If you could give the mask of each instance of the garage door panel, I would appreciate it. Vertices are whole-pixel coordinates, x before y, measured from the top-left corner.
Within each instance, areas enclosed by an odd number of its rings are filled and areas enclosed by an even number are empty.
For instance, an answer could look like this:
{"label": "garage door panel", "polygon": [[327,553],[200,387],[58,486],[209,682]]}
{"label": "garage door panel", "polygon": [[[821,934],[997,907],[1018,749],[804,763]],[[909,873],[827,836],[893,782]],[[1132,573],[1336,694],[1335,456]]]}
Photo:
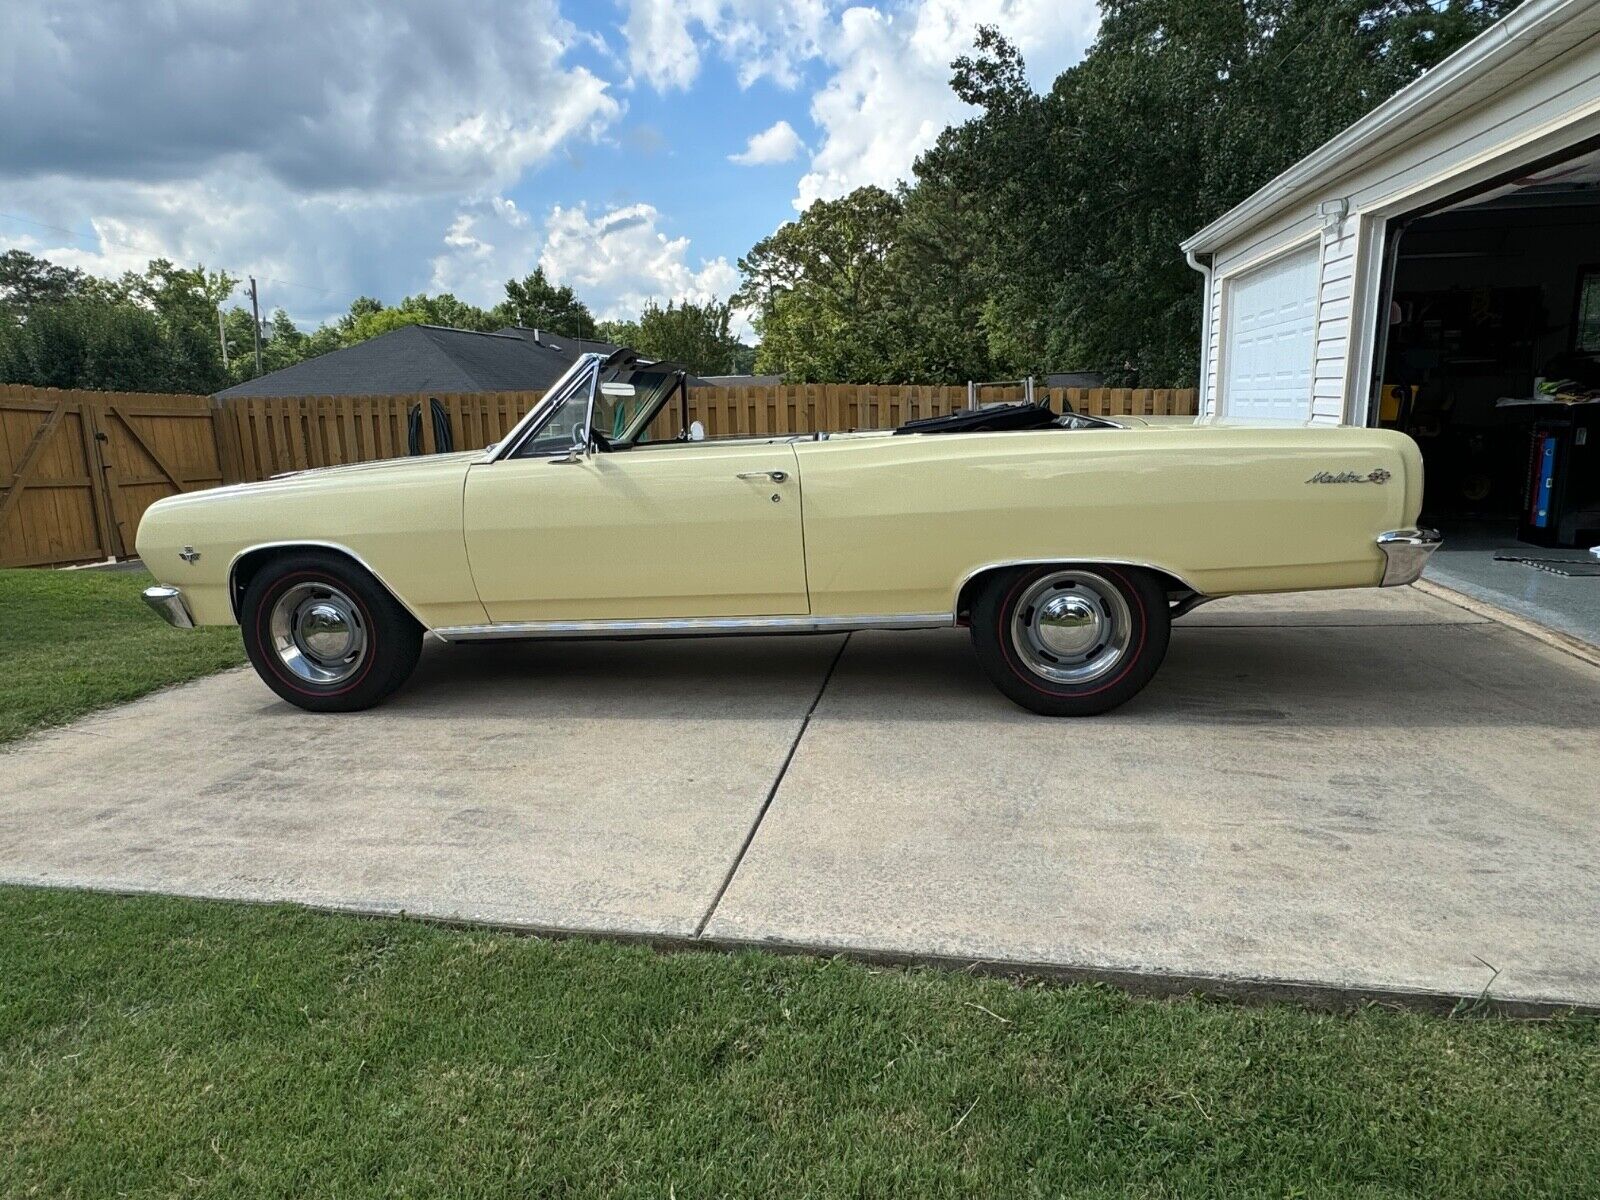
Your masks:
{"label": "garage door panel", "polygon": [[1246,420],[1301,421],[1309,417],[1315,342],[1318,262],[1316,246],[1284,257],[1239,277],[1230,286],[1226,317],[1225,355],[1226,373],[1222,395],[1224,416]]}

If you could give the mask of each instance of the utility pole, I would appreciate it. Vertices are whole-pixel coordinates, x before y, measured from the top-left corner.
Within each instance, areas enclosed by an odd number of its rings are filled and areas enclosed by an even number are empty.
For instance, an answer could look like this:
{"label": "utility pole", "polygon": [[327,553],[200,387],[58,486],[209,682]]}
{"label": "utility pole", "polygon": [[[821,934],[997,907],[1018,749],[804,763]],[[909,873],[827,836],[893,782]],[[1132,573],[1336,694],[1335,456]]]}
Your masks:
{"label": "utility pole", "polygon": [[252,275],[249,280],[253,319],[254,345],[256,376],[259,377],[262,373],[261,344],[261,326],[259,312],[259,305],[256,280]]}
{"label": "utility pole", "polygon": [[223,312],[219,304],[217,311],[219,334],[222,362],[225,370],[229,369],[229,357]]}

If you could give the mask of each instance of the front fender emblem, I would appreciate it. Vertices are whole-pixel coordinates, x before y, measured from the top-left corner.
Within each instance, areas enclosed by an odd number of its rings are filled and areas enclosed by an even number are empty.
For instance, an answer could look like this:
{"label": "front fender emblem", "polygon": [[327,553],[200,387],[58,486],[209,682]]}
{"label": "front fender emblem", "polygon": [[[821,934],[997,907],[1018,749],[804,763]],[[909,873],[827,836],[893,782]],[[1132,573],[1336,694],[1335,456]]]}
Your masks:
{"label": "front fender emblem", "polygon": [[178,552],[178,556],[187,563],[194,564],[201,556],[201,552],[196,550],[191,546],[186,545]]}
{"label": "front fender emblem", "polygon": [[1365,475],[1351,471],[1333,472],[1319,471],[1306,480],[1306,484],[1359,484],[1368,483],[1382,485],[1392,478],[1391,472],[1382,468],[1377,468]]}

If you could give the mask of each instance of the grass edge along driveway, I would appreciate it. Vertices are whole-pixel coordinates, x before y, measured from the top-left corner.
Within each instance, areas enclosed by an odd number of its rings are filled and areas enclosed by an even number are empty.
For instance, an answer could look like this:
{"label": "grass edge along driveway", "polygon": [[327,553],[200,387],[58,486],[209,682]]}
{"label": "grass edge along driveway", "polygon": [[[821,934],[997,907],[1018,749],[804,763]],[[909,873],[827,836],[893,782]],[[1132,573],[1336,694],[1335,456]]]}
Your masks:
{"label": "grass edge along driveway", "polygon": [[65,723],[100,708],[132,700],[166,686],[186,682],[245,661],[238,630],[230,626],[180,631],[169,626],[143,603],[139,593],[152,582],[144,570],[81,570],[0,569],[0,746],[40,729]]}
{"label": "grass edge along driveway", "polygon": [[1576,1195],[1590,1192],[1600,1172],[1600,1022],[1575,1016],[1530,1023],[1371,1009],[1335,1017],[1291,1007],[1134,999],[1108,986],[1023,984],[930,970],[880,969],[836,959],[680,952],[218,902],[0,887],[0,1195],[963,1195]]}

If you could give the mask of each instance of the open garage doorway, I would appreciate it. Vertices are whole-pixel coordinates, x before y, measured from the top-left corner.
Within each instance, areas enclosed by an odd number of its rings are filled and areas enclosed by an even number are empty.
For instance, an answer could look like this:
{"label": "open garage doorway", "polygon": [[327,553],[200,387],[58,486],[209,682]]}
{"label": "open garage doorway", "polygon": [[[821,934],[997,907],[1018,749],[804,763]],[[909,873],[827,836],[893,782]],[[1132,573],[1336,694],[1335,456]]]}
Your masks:
{"label": "open garage doorway", "polygon": [[1377,423],[1408,432],[1422,448],[1427,475],[1422,521],[1446,533],[1445,549],[1435,559],[1441,580],[1600,642],[1600,559],[1589,550],[1600,543],[1600,149],[1586,148],[1559,162],[1546,162],[1471,196],[1391,225],[1387,303],[1381,316],[1382,375],[1373,383]]}

